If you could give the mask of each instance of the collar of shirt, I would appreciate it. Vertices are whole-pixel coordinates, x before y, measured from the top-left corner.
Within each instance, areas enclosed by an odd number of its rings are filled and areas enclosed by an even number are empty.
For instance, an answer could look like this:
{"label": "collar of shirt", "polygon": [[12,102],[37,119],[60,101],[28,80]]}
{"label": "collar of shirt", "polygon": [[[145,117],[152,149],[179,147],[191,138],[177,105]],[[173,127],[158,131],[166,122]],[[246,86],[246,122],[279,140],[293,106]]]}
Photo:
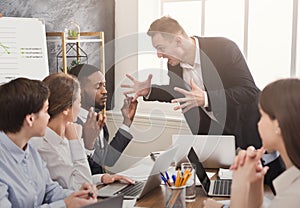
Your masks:
{"label": "collar of shirt", "polygon": [[78,116],[84,123],[86,121],[89,111],[88,111],[81,107],[79,112]]}
{"label": "collar of shirt", "polygon": [[62,138],[55,132],[50,128],[48,126],[46,129],[45,136],[43,138],[52,145],[56,146],[57,145],[61,143],[64,144],[68,144],[68,143],[67,139],[63,138]]}
{"label": "collar of shirt", "polygon": [[[78,116],[82,121],[83,123],[86,122],[89,111],[86,110],[82,108],[80,108],[80,112],[79,112]],[[103,127],[100,131],[99,137],[100,141],[100,147],[104,147],[104,132]],[[93,155],[93,152],[91,151],[87,151],[87,152],[89,156],[92,152]]]}
{"label": "collar of shirt", "polygon": [[293,166],[291,167],[285,171],[274,180],[273,183],[275,189],[278,195],[281,192],[283,192],[288,189],[295,180],[300,177],[300,171],[297,167]]}
{"label": "collar of shirt", "polygon": [[16,145],[4,132],[0,132],[1,135],[0,136],[1,139],[0,144],[2,143],[11,155],[11,156],[17,163],[21,163],[23,160],[28,158],[29,152],[29,148],[27,143],[27,149],[26,147],[25,151]]}
{"label": "collar of shirt", "polygon": [[194,61],[194,65],[192,67],[190,64],[182,62],[180,62],[180,66],[184,69],[188,69],[192,70],[196,68],[195,67],[198,65],[200,65],[200,53],[199,42],[197,38],[193,37],[193,38],[195,41],[196,48]]}

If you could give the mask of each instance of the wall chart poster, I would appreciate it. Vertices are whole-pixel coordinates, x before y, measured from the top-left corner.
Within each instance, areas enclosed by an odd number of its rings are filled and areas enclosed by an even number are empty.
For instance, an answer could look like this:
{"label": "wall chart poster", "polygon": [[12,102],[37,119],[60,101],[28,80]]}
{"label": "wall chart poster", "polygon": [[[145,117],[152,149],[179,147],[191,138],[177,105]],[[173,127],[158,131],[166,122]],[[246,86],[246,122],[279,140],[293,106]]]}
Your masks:
{"label": "wall chart poster", "polygon": [[46,39],[45,25],[43,20],[35,18],[2,17],[0,20],[0,83],[7,82],[18,77],[24,77],[41,80],[49,74],[49,70],[48,61]]}

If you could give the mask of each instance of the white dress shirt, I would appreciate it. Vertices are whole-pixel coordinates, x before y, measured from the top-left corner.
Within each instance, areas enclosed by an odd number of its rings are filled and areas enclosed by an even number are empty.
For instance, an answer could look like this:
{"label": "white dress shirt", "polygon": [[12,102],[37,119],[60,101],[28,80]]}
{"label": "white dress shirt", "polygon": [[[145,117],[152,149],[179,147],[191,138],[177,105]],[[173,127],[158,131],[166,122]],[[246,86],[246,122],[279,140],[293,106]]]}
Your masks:
{"label": "white dress shirt", "polygon": [[69,140],[65,138],[62,138],[58,135],[51,129],[47,127],[45,135],[43,138],[35,138],[31,139],[30,143],[37,149],[40,154],[42,158],[46,163],[50,173],[51,178],[59,183],[62,187],[71,189],[75,190],[79,190],[83,182],[87,182],[97,184],[101,183],[102,174],[97,174],[92,176],[91,173],[86,154],[85,153],[82,140]]}
{"label": "white dress shirt", "polygon": [[204,94],[204,106],[201,107],[206,114],[212,119],[216,121],[217,121],[212,111],[208,111],[204,108],[209,106],[208,100],[208,96],[204,86],[202,73],[201,64],[200,53],[199,42],[197,38],[192,38],[195,40],[196,48],[194,61],[194,65],[192,67],[190,64],[182,62],[180,62],[180,65],[183,69],[183,78],[189,88],[191,79],[193,79],[195,84],[203,90]]}

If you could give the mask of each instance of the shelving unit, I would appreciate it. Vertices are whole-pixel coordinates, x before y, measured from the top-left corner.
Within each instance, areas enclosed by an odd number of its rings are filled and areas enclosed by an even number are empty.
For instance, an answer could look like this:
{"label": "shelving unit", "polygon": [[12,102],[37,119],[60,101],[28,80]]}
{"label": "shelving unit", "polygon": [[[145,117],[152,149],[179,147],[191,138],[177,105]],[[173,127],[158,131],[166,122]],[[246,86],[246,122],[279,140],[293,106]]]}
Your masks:
{"label": "shelving unit", "polygon": [[[100,47],[100,69],[101,67],[103,73],[105,74],[105,61],[104,40],[104,32],[80,32],[80,38],[78,39],[67,39],[64,32],[47,32],[46,34],[47,38],[47,42],[54,42],[61,41],[61,50],[57,55],[57,67],[58,65],[58,58],[62,58],[62,64],[63,72],[67,74],[67,58],[76,58],[79,62],[80,58],[84,57],[88,58],[86,53],[84,51],[80,46],[80,43],[99,43]],[[76,51],[76,55],[74,57],[73,55],[69,56],[68,57],[68,53],[71,49]]]}

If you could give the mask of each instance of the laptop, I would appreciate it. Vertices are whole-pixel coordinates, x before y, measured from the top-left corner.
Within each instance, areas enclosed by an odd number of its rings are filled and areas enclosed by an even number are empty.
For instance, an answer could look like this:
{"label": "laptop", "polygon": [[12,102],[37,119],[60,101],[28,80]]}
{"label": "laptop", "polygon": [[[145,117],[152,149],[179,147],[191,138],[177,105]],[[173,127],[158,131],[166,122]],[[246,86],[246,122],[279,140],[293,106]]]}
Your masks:
{"label": "laptop", "polygon": [[203,191],[209,196],[228,197],[230,196],[232,179],[228,179],[210,180],[206,173],[206,172],[198,157],[192,146],[188,154],[188,160],[196,165],[196,174],[200,181],[201,182]]}
{"label": "laptop", "polygon": [[104,199],[93,204],[82,207],[83,208],[106,208],[110,207],[117,208],[122,208],[123,204],[123,195],[119,195],[119,196],[112,197],[105,199]]}
{"label": "laptop", "polygon": [[171,149],[167,150],[161,154],[159,156],[155,161],[153,166],[148,177],[147,176],[147,180],[141,181],[135,181],[135,184],[130,184],[119,182],[109,184],[98,190],[98,196],[101,197],[107,197],[116,196],[122,194],[125,198],[130,199],[134,198],[139,199],[152,190],[160,186],[161,182],[160,172],[165,172],[169,167],[172,162],[178,148],[176,147],[172,147]]}
{"label": "laptop", "polygon": [[233,162],[235,155],[235,137],[232,135],[172,135],[172,145],[180,147],[175,155],[174,162],[178,163],[182,161],[187,160],[186,156],[191,147],[193,147],[196,153],[200,159],[200,161],[205,168],[228,168]]}

